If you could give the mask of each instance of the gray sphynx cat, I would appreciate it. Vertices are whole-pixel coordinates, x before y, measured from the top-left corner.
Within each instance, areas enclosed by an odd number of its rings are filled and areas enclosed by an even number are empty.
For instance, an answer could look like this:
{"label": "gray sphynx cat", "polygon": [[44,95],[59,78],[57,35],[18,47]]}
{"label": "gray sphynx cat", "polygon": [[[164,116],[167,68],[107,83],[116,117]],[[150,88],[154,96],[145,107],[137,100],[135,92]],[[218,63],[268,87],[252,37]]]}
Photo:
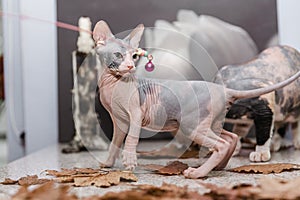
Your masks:
{"label": "gray sphynx cat", "polygon": [[[280,147],[280,139],[279,132],[282,127],[284,131],[288,123],[292,123],[293,141],[295,149],[300,149],[300,120],[300,78],[286,87],[279,89],[274,92],[259,97],[248,99],[242,99],[235,102],[230,109],[226,117],[245,120],[245,117],[249,119],[253,119],[255,125],[257,145],[255,152],[250,153],[249,160],[256,162],[267,161],[271,159],[270,149],[278,151]],[[214,82],[223,84],[228,88],[242,90],[248,90],[267,86],[284,80],[300,70],[300,54],[296,49],[286,46],[274,46],[264,50],[254,59],[240,65],[228,65],[223,67],[215,78]],[[273,137],[273,130],[275,134]],[[236,132],[234,133],[241,134]]]}
{"label": "gray sphynx cat", "polygon": [[184,175],[189,178],[197,178],[206,176],[210,171],[216,168],[221,169],[226,166],[235,148],[237,141],[236,135],[223,129],[222,127],[226,112],[234,101],[238,99],[259,96],[289,84],[300,76],[300,72],[288,79],[280,83],[264,88],[246,91],[240,91],[229,89],[217,84],[201,81],[180,81],[168,80],[146,79],[138,78],[134,75],[135,69],[135,63],[139,57],[135,53],[143,33],[144,28],[143,24],[138,26],[123,40],[115,38],[111,32],[109,26],[103,21],[98,21],[92,34],[96,44],[96,51],[99,55],[102,64],[105,68],[98,81],[98,85],[100,93],[100,101],[110,114],[114,125],[114,132],[112,142],[109,149],[109,156],[107,160],[103,165],[109,167],[113,165],[126,136],[126,138],[123,150],[123,164],[128,170],[133,170],[137,164],[136,148],[139,140],[141,128],[156,131],[179,131],[198,144],[205,146],[213,150],[212,154],[204,164],[198,168],[189,168],[184,171]]}

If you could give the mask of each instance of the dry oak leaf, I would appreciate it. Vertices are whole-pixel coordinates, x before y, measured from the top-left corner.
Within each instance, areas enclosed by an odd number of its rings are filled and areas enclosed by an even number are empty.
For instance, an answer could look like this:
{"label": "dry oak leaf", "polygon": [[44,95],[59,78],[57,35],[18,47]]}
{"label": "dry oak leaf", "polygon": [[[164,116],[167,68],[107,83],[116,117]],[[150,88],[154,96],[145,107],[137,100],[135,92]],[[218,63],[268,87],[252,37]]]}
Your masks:
{"label": "dry oak leaf", "polygon": [[74,177],[74,186],[81,187],[85,186],[89,186],[93,185],[99,187],[108,187],[112,185],[117,185],[123,180],[127,181],[136,182],[137,181],[137,177],[131,172],[127,171],[111,171],[106,174],[100,174],[90,177]]}
{"label": "dry oak leaf", "polygon": [[179,161],[175,161],[168,163],[167,166],[151,164],[147,165],[142,165],[140,166],[146,169],[154,171],[159,174],[166,175],[177,175],[182,174],[184,170],[186,170],[189,166],[186,164]]}
{"label": "dry oak leaf", "polygon": [[299,177],[295,179],[289,180],[283,180],[266,177],[267,178],[260,179],[258,182],[258,186],[249,189],[250,192],[256,195],[257,199],[299,199],[300,197],[300,192],[299,187],[300,183],[300,179]]}
{"label": "dry oak leaf", "polygon": [[232,187],[220,187],[216,185],[208,183],[203,182],[199,184],[203,185],[206,188],[210,190],[210,191],[205,194],[206,197],[209,197],[213,199],[230,199],[234,200],[241,199],[256,199],[255,196],[251,190],[254,186],[247,184],[242,184]]}
{"label": "dry oak leaf", "polygon": [[2,182],[0,182],[0,184],[7,185],[13,185],[19,182],[17,181],[19,180],[15,180],[8,178],[4,178],[6,179]]}
{"label": "dry oak leaf", "polygon": [[5,180],[0,184],[9,185],[14,184],[18,184],[22,186],[31,185],[36,185],[45,183],[51,181],[50,179],[39,179],[37,175],[34,175],[30,176],[22,177],[17,180],[13,180],[9,178],[5,178]]}
{"label": "dry oak leaf", "polygon": [[104,173],[108,173],[107,172],[100,169],[84,168],[76,168],[70,169],[62,168],[61,171],[53,170],[45,170],[46,174],[48,175],[57,177],[55,180],[56,182],[61,183],[73,183],[75,177],[90,177]]}
{"label": "dry oak leaf", "polygon": [[83,168],[76,168],[70,169],[62,168],[61,171],[53,170],[46,170],[44,171],[48,174],[47,175],[58,177],[74,176],[77,175],[92,175],[103,172],[101,169]]}
{"label": "dry oak leaf", "polygon": [[37,175],[31,175],[33,176],[22,177],[18,180],[18,184],[22,186],[27,185],[32,185],[43,184],[52,180],[48,179],[39,179]]}
{"label": "dry oak leaf", "polygon": [[78,200],[78,198],[74,195],[70,195],[68,194],[69,186],[63,185],[65,186],[61,186],[55,187],[55,186],[53,182],[49,182],[44,184],[33,190],[28,190],[28,188],[24,186],[20,188],[18,192],[13,196],[12,197],[13,200],[27,200],[31,199],[38,200],[52,200],[56,199],[63,200]]}
{"label": "dry oak leaf", "polygon": [[[189,191],[187,187],[179,187],[175,185],[167,184],[163,183],[163,185],[159,187],[150,185],[139,185],[132,189],[127,191],[119,192],[110,192],[102,196],[93,196],[82,198],[80,200],[112,200],[110,199],[119,200],[132,200],[136,199],[153,200],[159,199],[164,200],[176,199],[179,200],[183,199],[188,200],[196,199],[201,200],[213,200],[209,197],[202,196],[195,191]],[[18,200],[38,199],[47,200],[51,200],[55,199],[64,200],[76,200],[80,199],[77,196],[68,194],[68,191],[70,187],[65,185],[63,186],[60,185],[56,187],[53,182],[49,182],[31,191],[26,187],[21,187],[17,193],[11,199]]]}
{"label": "dry oak leaf", "polygon": [[258,180],[257,186],[255,186],[248,184],[241,184],[231,187],[220,187],[216,185],[203,182],[199,183],[211,191],[205,194],[205,196],[209,196],[213,199],[230,199],[234,200],[243,199],[284,199],[288,200],[293,199],[300,199],[300,192],[299,188],[300,182],[300,177],[290,180],[283,180],[267,177]]}
{"label": "dry oak leaf", "polygon": [[165,200],[171,200],[175,199],[179,200],[183,199],[188,200],[194,199],[201,200],[211,200],[211,198],[208,198],[204,196],[202,196],[198,193],[194,191],[189,191],[187,187],[179,187],[175,185],[163,183],[163,185],[159,187],[151,185],[139,185],[135,188],[131,190],[120,192],[109,192],[107,193],[103,196],[99,198],[93,197],[95,198],[89,198],[85,200],[112,200],[110,199],[119,200],[136,200],[140,199],[147,200],[158,200],[156,199]]}
{"label": "dry oak leaf", "polygon": [[259,164],[247,165],[231,169],[228,171],[243,173],[260,173],[265,174],[276,173],[280,173],[284,171],[300,170],[300,165],[296,164],[284,163],[279,163],[277,164]]}
{"label": "dry oak leaf", "polygon": [[55,182],[60,183],[73,183],[74,181],[74,177],[72,176],[61,176],[63,177],[59,177],[55,179]]}

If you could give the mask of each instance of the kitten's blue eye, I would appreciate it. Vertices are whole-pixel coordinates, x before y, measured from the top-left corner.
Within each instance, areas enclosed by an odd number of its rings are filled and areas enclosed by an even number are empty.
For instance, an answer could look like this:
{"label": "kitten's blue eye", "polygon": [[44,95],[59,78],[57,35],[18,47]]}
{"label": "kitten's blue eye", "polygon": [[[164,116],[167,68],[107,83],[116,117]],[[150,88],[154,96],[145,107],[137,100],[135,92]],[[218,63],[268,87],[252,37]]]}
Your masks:
{"label": "kitten's blue eye", "polygon": [[115,52],[114,55],[117,57],[115,58],[122,59],[123,59],[123,55],[119,52]]}

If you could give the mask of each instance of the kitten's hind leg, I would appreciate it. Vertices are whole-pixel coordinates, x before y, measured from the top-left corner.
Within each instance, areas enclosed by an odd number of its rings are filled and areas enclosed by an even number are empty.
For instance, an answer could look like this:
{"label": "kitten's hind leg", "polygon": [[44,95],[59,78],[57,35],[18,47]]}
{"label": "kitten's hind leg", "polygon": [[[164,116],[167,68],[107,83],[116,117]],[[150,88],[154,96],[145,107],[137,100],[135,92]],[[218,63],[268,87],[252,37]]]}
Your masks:
{"label": "kitten's hind leg", "polygon": [[226,167],[226,166],[233,154],[237,145],[238,140],[238,136],[235,134],[231,132],[227,131],[223,129],[221,134],[220,137],[227,141],[230,145],[231,144],[228,152],[226,156],[223,160],[219,165],[217,165],[215,169],[222,169]]}
{"label": "kitten's hind leg", "polygon": [[201,133],[202,127],[201,128],[197,128],[195,134],[192,134],[191,138],[197,143],[201,145],[205,146],[214,150],[212,154],[205,163],[201,166],[197,168],[193,168],[189,167],[188,169],[184,171],[184,176],[188,178],[192,178],[196,179],[197,178],[204,177],[212,170],[222,162],[228,155],[231,150],[231,145],[229,142],[222,138],[218,136],[211,130],[209,130],[205,133]]}

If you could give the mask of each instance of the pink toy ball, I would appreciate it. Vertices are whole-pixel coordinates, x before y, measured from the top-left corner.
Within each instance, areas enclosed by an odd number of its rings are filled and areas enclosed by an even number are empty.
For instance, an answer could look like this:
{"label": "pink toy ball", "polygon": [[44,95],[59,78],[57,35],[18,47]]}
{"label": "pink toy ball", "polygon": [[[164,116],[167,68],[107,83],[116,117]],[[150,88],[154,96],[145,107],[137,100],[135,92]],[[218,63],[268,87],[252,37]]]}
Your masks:
{"label": "pink toy ball", "polygon": [[140,48],[136,49],[136,54],[140,56],[147,57],[148,61],[146,65],[145,66],[145,70],[149,72],[152,72],[153,71],[155,67],[153,63],[152,62],[153,56],[146,51]]}
{"label": "pink toy ball", "polygon": [[145,66],[146,71],[151,72],[153,71],[155,67],[153,63],[152,62],[153,56],[147,52],[147,54],[145,54],[145,58],[146,56],[148,60],[148,62]]}
{"label": "pink toy ball", "polygon": [[149,61],[145,66],[145,70],[149,72],[152,72],[153,71],[155,67],[153,63],[151,62],[153,61]]}

